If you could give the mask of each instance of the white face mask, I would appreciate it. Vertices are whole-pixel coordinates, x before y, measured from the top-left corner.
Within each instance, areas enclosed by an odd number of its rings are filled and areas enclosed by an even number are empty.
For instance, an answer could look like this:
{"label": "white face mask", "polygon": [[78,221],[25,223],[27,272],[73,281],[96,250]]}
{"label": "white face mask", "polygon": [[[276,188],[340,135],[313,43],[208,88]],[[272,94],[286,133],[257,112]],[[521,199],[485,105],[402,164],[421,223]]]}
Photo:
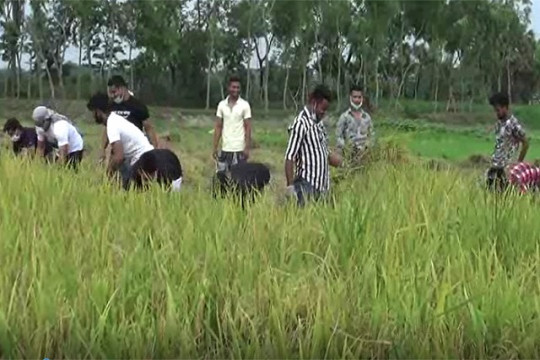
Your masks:
{"label": "white face mask", "polygon": [[361,103],[357,105],[351,101],[350,100],[350,105],[351,109],[355,111],[359,111],[361,109],[363,102],[359,102]]}
{"label": "white face mask", "polygon": [[21,135],[19,134],[15,134],[11,136],[11,140],[12,142],[16,142],[20,140]]}
{"label": "white face mask", "polygon": [[123,102],[123,96],[118,96],[114,98],[113,101],[117,104],[119,104]]}

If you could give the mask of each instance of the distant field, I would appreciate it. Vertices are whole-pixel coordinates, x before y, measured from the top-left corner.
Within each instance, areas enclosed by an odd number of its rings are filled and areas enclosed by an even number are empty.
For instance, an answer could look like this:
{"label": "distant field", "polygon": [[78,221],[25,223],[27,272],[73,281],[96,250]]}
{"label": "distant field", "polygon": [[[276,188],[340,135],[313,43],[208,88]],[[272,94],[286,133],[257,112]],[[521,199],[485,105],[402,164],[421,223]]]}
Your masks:
{"label": "distant field", "polygon": [[[95,163],[101,127],[91,123],[81,103],[65,107],[83,131],[90,153],[78,175],[57,167],[13,158],[4,147],[0,154],[0,330],[0,357],[5,358],[498,358],[540,358],[540,228],[537,198],[512,194],[499,198],[485,192],[478,183],[483,164],[469,172],[454,167],[435,170],[416,156],[444,158],[457,165],[473,154],[490,155],[493,142],[484,124],[468,126],[383,115],[375,119],[379,139],[378,160],[358,172],[332,171],[334,188],[329,201],[300,210],[284,202],[283,155],[286,142],[286,126],[294,114],[273,114],[255,123],[253,160],[270,164],[273,177],[269,190],[245,213],[230,200],[213,201],[207,189],[213,170],[211,155],[212,114],[183,112],[177,109],[152,109],[160,135],[170,138],[172,148],[179,154],[186,173],[186,186],[180,194],[166,194],[155,188],[146,194],[124,193],[104,179],[104,169]],[[4,118],[10,113],[28,121],[32,105],[10,103],[0,107]],[[540,145],[534,128],[531,158],[540,157]]]}

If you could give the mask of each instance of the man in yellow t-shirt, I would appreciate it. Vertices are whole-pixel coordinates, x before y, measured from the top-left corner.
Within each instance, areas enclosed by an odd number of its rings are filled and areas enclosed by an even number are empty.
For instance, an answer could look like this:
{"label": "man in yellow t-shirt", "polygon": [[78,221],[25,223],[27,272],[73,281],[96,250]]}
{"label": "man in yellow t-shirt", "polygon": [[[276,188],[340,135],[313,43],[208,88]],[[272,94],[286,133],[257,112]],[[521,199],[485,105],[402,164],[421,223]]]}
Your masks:
{"label": "man in yellow t-shirt", "polygon": [[[217,108],[215,125],[214,130],[213,153],[213,157],[217,162],[217,173],[225,173],[229,171],[231,166],[248,161],[251,139],[251,109],[249,103],[240,97],[240,81],[238,77],[230,77],[228,84],[228,96],[220,102]],[[218,146],[221,139],[222,144],[221,151],[218,151]]]}

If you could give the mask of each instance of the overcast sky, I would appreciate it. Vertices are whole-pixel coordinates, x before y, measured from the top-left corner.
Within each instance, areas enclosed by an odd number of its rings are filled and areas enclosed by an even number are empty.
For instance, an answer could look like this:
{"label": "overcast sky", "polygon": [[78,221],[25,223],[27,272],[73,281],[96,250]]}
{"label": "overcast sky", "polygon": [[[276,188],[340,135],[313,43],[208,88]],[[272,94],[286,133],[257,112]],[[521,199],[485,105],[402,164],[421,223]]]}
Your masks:
{"label": "overcast sky", "polygon": [[[537,38],[540,38],[540,0],[532,0],[531,26]],[[73,63],[78,63],[78,49],[75,47],[69,47],[66,52],[66,56],[65,60],[75,62]],[[23,67],[28,69],[28,57],[23,55]],[[0,60],[0,68],[5,68],[7,64]],[[258,65],[256,59],[252,59],[252,63],[256,68]],[[260,50],[264,52],[264,48]],[[126,51],[127,54],[127,48]]]}

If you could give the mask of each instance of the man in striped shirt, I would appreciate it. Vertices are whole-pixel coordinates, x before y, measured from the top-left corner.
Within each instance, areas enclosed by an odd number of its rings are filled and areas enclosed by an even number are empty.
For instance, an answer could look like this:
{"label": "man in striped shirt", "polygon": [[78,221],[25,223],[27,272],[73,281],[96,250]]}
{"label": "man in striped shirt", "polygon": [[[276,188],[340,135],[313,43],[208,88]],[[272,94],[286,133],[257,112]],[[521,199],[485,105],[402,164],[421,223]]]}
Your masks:
{"label": "man in striped shirt", "polygon": [[289,137],[285,160],[285,172],[287,184],[287,193],[297,198],[298,205],[303,206],[308,198],[316,200],[328,192],[330,187],[329,170],[329,165],[340,166],[342,162],[340,155],[329,152],[327,134],[322,120],[329,106],[331,99],[330,91],[325,86],[321,85],[316,87],[310,95],[308,103],[297,116],[289,128]]}

